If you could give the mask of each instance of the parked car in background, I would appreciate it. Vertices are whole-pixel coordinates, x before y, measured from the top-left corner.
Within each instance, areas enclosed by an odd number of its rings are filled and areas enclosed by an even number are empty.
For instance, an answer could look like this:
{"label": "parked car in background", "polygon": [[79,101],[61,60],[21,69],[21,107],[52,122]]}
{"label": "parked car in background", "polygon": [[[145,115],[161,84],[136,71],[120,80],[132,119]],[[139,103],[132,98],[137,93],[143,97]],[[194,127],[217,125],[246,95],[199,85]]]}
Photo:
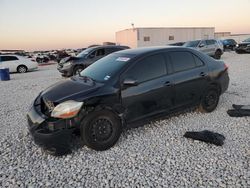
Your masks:
{"label": "parked car in background", "polygon": [[250,38],[247,39],[238,44],[235,49],[236,53],[250,53]]}
{"label": "parked car in background", "polygon": [[113,146],[119,138],[123,129],[127,127],[135,127],[142,125],[146,122],[192,106],[199,106],[200,111],[205,112],[211,112],[216,109],[220,96],[227,90],[229,83],[228,68],[223,61],[217,61],[210,57],[196,50],[190,48],[176,47],[151,47],[149,48],[140,48],[120,51],[109,55],[92,64],[77,75],[53,85],[38,95],[28,113],[28,127],[36,143],[46,148],[54,151],[68,148],[72,134],[78,130],[84,143],[89,147],[96,150],[105,150]]}
{"label": "parked car in background", "polygon": [[222,40],[222,41],[224,49],[225,50],[230,49],[231,50],[235,50],[237,43],[234,39],[226,39]]}
{"label": "parked car in background", "polygon": [[38,63],[29,59],[28,58],[16,55],[0,55],[0,68],[9,68],[10,73],[11,72],[14,72],[25,73],[25,72],[34,70],[38,68]]}
{"label": "parked car in background", "polygon": [[176,42],[178,43],[167,44],[170,46],[182,46],[186,43],[184,42]]}
{"label": "parked car in background", "polygon": [[186,47],[193,48],[197,50],[215,58],[216,59],[220,59],[222,54],[223,54],[223,45],[219,40],[213,39],[209,39],[205,40],[201,40],[189,41],[187,42],[182,46]]}
{"label": "parked car in background", "polygon": [[62,73],[62,76],[68,77],[79,74],[80,72],[93,63],[98,60],[106,56],[111,53],[130,48],[126,46],[111,46],[107,45],[109,46],[97,46],[85,49],[79,54],[75,57],[73,56],[62,59],[62,60],[58,65],[58,71]]}

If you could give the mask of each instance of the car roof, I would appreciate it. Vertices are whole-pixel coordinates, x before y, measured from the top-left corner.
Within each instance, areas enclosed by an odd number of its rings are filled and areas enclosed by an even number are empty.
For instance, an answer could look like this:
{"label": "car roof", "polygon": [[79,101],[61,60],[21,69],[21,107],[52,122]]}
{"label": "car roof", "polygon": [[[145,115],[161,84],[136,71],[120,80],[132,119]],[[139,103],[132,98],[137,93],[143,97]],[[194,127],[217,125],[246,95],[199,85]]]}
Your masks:
{"label": "car roof", "polygon": [[[118,46],[118,45],[100,45],[100,46],[94,46],[94,47],[91,47],[89,49],[98,49],[98,48],[130,48],[128,46]],[[88,48],[87,48],[88,49]]]}
{"label": "car roof", "polygon": [[138,56],[136,55],[141,55],[146,54],[151,52],[155,52],[165,50],[163,51],[167,50],[166,51],[178,50],[193,51],[189,48],[178,46],[155,46],[153,47],[144,47],[132,49],[123,50],[118,52],[114,52],[117,54],[123,55],[128,54]]}
{"label": "car roof", "polygon": [[21,57],[23,56],[12,54],[1,54],[0,56],[10,56]]}

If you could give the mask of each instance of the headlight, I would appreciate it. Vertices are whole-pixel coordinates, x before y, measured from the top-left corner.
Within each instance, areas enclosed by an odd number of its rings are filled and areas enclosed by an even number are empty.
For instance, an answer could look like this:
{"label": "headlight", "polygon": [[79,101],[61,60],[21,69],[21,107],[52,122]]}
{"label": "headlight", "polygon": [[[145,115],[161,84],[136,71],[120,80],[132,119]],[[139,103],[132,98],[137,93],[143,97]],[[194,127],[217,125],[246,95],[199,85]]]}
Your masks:
{"label": "headlight", "polygon": [[79,102],[71,100],[72,101],[67,101],[60,104],[55,107],[51,114],[51,116],[57,118],[68,119],[76,116],[80,110],[83,104],[83,102]]}
{"label": "headlight", "polygon": [[250,47],[250,44],[248,44],[247,47]]}
{"label": "headlight", "polygon": [[68,62],[63,65],[64,66],[71,66],[73,64],[70,62]]}
{"label": "headlight", "polygon": [[239,47],[238,43],[237,45],[236,43],[236,47]]}

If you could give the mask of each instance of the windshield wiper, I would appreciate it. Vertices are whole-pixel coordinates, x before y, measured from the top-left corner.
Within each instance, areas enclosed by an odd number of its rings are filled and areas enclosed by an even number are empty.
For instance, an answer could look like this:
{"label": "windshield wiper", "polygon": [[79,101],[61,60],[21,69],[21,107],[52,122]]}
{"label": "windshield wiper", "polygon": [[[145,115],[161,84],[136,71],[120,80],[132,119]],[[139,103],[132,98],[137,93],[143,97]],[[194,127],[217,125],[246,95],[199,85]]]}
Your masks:
{"label": "windshield wiper", "polygon": [[92,78],[84,75],[81,75],[79,72],[79,77],[81,78],[86,82],[89,80],[93,82],[94,82],[96,81]]}

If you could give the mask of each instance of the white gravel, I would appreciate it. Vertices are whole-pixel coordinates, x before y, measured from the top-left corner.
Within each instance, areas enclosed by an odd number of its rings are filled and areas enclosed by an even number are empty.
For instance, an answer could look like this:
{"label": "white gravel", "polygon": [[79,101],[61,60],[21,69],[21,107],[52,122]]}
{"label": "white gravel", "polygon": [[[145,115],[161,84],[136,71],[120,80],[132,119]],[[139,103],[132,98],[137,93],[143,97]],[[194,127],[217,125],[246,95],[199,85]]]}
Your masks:
{"label": "white gravel", "polygon": [[[0,187],[109,187],[233,187],[250,187],[250,118],[231,118],[226,113],[233,103],[240,104],[250,104],[250,54],[238,54],[226,52],[222,58],[229,66],[231,83],[228,91],[222,96],[217,110],[208,114],[203,114],[195,112],[187,113],[161,121],[157,121],[137,129],[132,129],[124,132],[115,147],[103,152],[97,152],[84,147],[76,147],[70,155],[59,157],[55,157],[48,154],[35,145],[27,131],[26,124],[26,114],[31,102],[41,90],[62,79],[56,69],[54,65],[40,68],[39,71],[22,74],[11,74],[11,81],[0,82],[0,183]],[[226,136],[225,144],[220,147],[184,138],[183,134],[188,131],[205,129],[216,131]]]}

